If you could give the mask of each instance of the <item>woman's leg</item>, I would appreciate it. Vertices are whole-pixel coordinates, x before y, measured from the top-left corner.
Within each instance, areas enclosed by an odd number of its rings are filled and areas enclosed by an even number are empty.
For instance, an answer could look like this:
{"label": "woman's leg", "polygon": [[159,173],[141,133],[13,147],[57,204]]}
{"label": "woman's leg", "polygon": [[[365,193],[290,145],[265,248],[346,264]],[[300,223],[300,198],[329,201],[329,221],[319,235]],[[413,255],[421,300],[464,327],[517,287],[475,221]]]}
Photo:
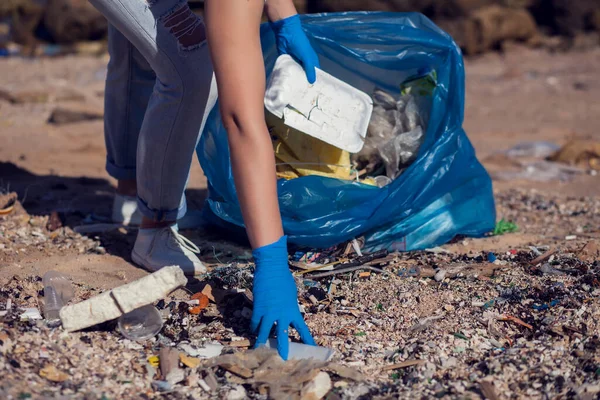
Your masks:
{"label": "woman's leg", "polygon": [[156,79],[156,75],[146,60],[124,35],[113,26],[109,24],[108,35],[108,47],[110,58],[107,68],[107,77],[105,85],[105,110],[104,127],[107,156],[106,168],[108,173],[122,184],[119,188],[122,195],[136,196],[135,182],[136,178],[136,157],[138,137],[149,101],[152,94]]}
{"label": "woman's leg", "polygon": [[216,100],[210,89],[214,87],[212,67],[205,38],[204,26],[200,18],[191,12],[184,0],[158,0],[147,3],[142,0],[91,0],[92,4],[139,50],[156,74],[157,78],[141,127],[138,141],[136,168],[138,204],[147,221],[155,226],[166,225],[167,229],[140,230],[134,251],[136,261],[149,269],[157,269],[165,265],[178,264],[188,273],[201,272],[202,266],[173,228],[169,228],[177,219],[185,214],[186,208],[183,194],[203,119]]}
{"label": "woman's leg", "polygon": [[138,138],[147,107],[156,81],[156,75],[146,60],[124,35],[113,26],[109,24],[108,35],[108,47],[110,58],[107,69],[107,77],[105,85],[105,102],[104,129],[107,154],[106,169],[109,175],[118,180],[117,193],[114,200],[112,214],[112,221],[132,225],[137,225],[141,224],[142,217],[137,205],[136,157]]}

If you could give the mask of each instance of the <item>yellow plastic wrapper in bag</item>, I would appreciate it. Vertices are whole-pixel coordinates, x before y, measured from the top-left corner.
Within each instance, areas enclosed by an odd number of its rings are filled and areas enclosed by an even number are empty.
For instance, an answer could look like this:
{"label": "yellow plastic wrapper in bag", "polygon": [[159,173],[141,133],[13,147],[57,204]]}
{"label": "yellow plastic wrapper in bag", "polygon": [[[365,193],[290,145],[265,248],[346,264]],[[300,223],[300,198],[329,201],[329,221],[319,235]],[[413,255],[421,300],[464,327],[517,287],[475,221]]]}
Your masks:
{"label": "yellow plastic wrapper in bag", "polygon": [[352,172],[350,153],[289,127],[285,125],[284,121],[265,110],[267,126],[271,135],[276,158],[278,178],[292,179],[304,176],[315,175],[348,180],[356,178],[356,173]]}

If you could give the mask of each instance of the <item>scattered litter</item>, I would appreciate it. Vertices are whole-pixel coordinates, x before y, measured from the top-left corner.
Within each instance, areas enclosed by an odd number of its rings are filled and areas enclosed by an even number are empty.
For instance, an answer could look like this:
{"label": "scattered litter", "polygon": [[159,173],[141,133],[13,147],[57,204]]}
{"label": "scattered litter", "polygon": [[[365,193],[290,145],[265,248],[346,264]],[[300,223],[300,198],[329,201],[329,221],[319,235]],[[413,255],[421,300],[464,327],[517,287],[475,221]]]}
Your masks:
{"label": "scattered litter", "polygon": [[149,356],[147,360],[150,365],[155,368],[158,368],[160,363],[160,359],[158,356],[154,355],[155,356]]}
{"label": "scattered litter", "polygon": [[232,347],[243,348],[247,348],[251,346],[251,344],[250,340],[243,338],[237,339],[239,340],[234,340],[234,338],[233,337],[229,345]]}
{"label": "scattered litter", "polygon": [[579,168],[561,164],[556,162],[551,162],[543,160],[540,161],[519,163],[522,168],[520,171],[507,171],[497,172],[492,174],[495,179],[508,181],[521,180],[526,180],[540,182],[562,181],[563,182],[569,181],[577,175],[586,172]]}
{"label": "scattered litter", "polygon": [[20,315],[20,319],[23,321],[30,321],[39,320],[43,319],[38,308],[24,308],[24,312]]}
{"label": "scattered litter", "polygon": [[310,381],[303,386],[301,393],[301,398],[309,400],[319,400],[325,397],[332,387],[332,383],[329,375],[325,372],[321,371]]}
{"label": "scattered litter", "polygon": [[163,326],[163,320],[158,310],[153,305],[147,305],[134,310],[119,317],[117,326],[121,334],[128,339],[136,341],[143,341],[151,338],[157,335],[161,330]]}
{"label": "scattered litter", "polygon": [[188,355],[192,357],[207,358],[211,358],[216,357],[220,355],[224,346],[219,343],[208,343],[204,344],[204,347],[199,347],[193,346],[187,343],[182,343],[177,346],[182,351],[183,351]]}
{"label": "scattered litter", "polygon": [[208,306],[210,301],[208,297],[204,294],[200,292],[195,294],[191,297],[192,300],[196,300],[198,301],[197,305],[189,308],[188,311],[192,314],[199,314]]}
{"label": "scattered litter", "polygon": [[78,107],[80,106],[70,108],[58,107],[54,109],[48,119],[48,123],[58,125],[68,124],[72,123],[95,120],[99,120],[103,119],[103,111],[94,108],[86,107]]}
{"label": "scattered litter", "polygon": [[[313,346],[289,341],[289,347],[288,360],[307,360],[311,359],[317,361],[329,361],[335,356],[335,351],[329,348],[318,346]],[[272,338],[271,338],[266,342],[265,347],[269,349],[277,349],[277,340]]]}
{"label": "scattered litter", "polygon": [[180,268],[176,266],[162,268],[162,269],[138,280],[103,293],[92,298],[76,304],[64,307],[60,311],[60,316],[64,329],[70,332],[86,328],[104,322],[115,319],[126,313],[130,312],[146,305],[151,304],[166,296],[171,292],[187,283],[187,279]]}
{"label": "scattered litter", "polygon": [[577,235],[569,235],[565,237],[565,240],[568,241],[572,241],[577,239]]}
{"label": "scattered litter", "polygon": [[361,247],[357,239],[353,239],[351,242],[351,244],[354,250],[359,257],[362,257],[363,255],[361,251]]}
{"label": "scattered litter", "polygon": [[207,393],[211,393],[212,391],[211,387],[208,385],[204,379],[200,379],[198,382],[198,385]]}
{"label": "scattered litter", "polygon": [[537,248],[533,246],[529,246],[530,250],[537,256],[538,256],[538,257],[542,255],[542,251],[541,253]]}
{"label": "scattered litter", "polygon": [[172,385],[174,385],[183,380],[182,374],[180,372],[179,363],[180,359],[178,351],[176,349],[167,347],[162,347],[159,351],[161,377]]}
{"label": "scattered litter", "polygon": [[440,269],[435,273],[434,280],[437,282],[442,282],[446,277],[447,271],[444,269]]}
{"label": "scattered litter", "polygon": [[531,262],[530,264],[534,266],[544,262],[557,253],[558,249],[556,248],[551,248],[543,254],[540,255]]}
{"label": "scattered litter", "polygon": [[573,139],[566,144],[562,148],[549,158],[549,160],[570,165],[574,165],[585,169],[600,170],[600,143],[596,140],[591,140]]}
{"label": "scattered litter", "polygon": [[54,366],[54,365],[50,364],[40,370],[39,374],[41,377],[53,382],[63,382],[69,379],[70,377],[69,375],[59,370]]}
{"label": "scattered litter", "polygon": [[11,213],[14,209],[15,205],[17,201],[17,194],[13,192],[14,193],[7,194],[9,195],[2,196],[2,202],[0,205],[0,215],[7,215]]}
{"label": "scattered litter", "polygon": [[336,269],[332,271],[328,272],[320,273],[316,274],[312,274],[308,277],[311,279],[316,279],[342,274],[348,273],[363,269],[388,275],[390,274],[388,272],[381,269],[365,265],[360,265],[358,266],[348,267]]}
{"label": "scattered litter", "polygon": [[42,281],[44,288],[44,315],[45,319],[51,322],[60,320],[59,313],[60,309],[73,298],[74,294],[72,285],[68,278],[62,273],[55,271],[49,271],[43,275]]}
{"label": "scattered litter", "polygon": [[183,364],[189,368],[195,369],[196,368],[201,364],[201,360],[197,358],[191,357],[188,356],[183,353],[179,353],[179,358],[182,364]]}
{"label": "scattered litter", "polygon": [[230,389],[225,398],[225,400],[243,400],[247,398],[247,394],[246,391],[243,386],[239,385],[235,385],[234,387]]}
{"label": "scattered litter", "polygon": [[441,315],[437,316],[427,317],[421,320],[416,324],[409,328],[409,332],[415,333],[421,331],[422,331],[430,327],[432,323],[445,317],[444,315]]}
{"label": "scattered litter", "polygon": [[408,361],[386,366],[382,368],[382,371],[390,371],[400,369],[408,368],[408,367],[424,365],[425,364],[425,360],[408,360]]}
{"label": "scattered litter", "polygon": [[500,398],[496,393],[493,383],[488,381],[482,380],[480,383],[481,390],[486,400],[500,400]]}
{"label": "scattered litter", "polygon": [[398,276],[403,278],[420,277],[421,275],[421,267],[417,266],[412,266],[410,267],[400,268],[398,271]]}
{"label": "scattered litter", "polygon": [[424,250],[426,251],[426,252],[434,254],[454,254],[451,252],[441,247],[435,247],[433,248]]}
{"label": "scattered litter", "polygon": [[483,304],[483,309],[486,310],[495,306],[496,302],[496,299],[493,299],[488,301]]}
{"label": "scattered litter", "polygon": [[488,262],[493,263],[497,260],[497,258],[495,254],[491,252],[490,251],[487,255],[487,258]]}
{"label": "scattered litter", "polygon": [[517,145],[506,151],[506,156],[514,158],[537,158],[544,159],[555,153],[560,149],[560,146],[550,142],[544,141],[538,141],[534,142],[527,142],[521,143]]}
{"label": "scattered litter", "polygon": [[560,303],[560,299],[556,299],[546,304],[539,305],[537,304],[533,304],[532,307],[533,308],[538,311],[543,311],[555,306],[559,304]]}
{"label": "scattered litter", "polygon": [[545,263],[540,267],[540,271],[545,274],[548,275],[566,275],[566,273],[560,270],[553,267],[548,263]]}
{"label": "scattered litter", "polygon": [[533,326],[531,325],[526,323],[520,319],[516,317],[508,315],[502,315],[498,320],[512,322],[525,327],[531,330],[533,330]]}
{"label": "scattered litter", "polygon": [[496,225],[495,230],[494,228],[493,235],[496,236],[503,235],[509,233],[513,233],[518,231],[518,227],[515,223],[507,221],[503,219],[501,219]]}
{"label": "scattered litter", "polygon": [[159,392],[163,392],[163,393],[172,391],[173,389],[172,385],[170,383],[166,381],[162,381],[155,380],[157,381],[153,381],[151,385],[154,389],[155,390]]}
{"label": "scattered litter", "polygon": [[56,211],[52,211],[49,217],[48,221],[46,225],[46,229],[50,232],[54,232],[55,231],[63,226],[63,221],[60,214]]}
{"label": "scattered litter", "polygon": [[311,264],[291,263],[291,265],[301,269],[303,270],[299,272],[298,271],[297,275],[302,275],[316,271],[332,271],[336,265],[337,265],[348,260],[340,260],[326,264],[321,265]]}

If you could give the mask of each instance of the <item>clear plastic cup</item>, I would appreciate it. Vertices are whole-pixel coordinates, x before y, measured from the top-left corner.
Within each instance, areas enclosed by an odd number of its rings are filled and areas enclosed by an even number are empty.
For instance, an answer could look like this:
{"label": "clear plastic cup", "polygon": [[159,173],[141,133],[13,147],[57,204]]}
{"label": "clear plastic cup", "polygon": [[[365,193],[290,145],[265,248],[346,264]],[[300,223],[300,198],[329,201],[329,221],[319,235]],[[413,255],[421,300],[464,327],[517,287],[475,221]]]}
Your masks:
{"label": "clear plastic cup", "polygon": [[73,298],[74,294],[73,286],[67,276],[57,271],[49,271],[43,276],[42,280],[44,288],[44,317],[49,322],[59,321],[59,311],[67,302]]}
{"label": "clear plastic cup", "polygon": [[128,339],[138,341],[143,341],[151,338],[157,335],[163,327],[163,320],[158,310],[152,305],[147,305],[123,315],[118,319],[118,329],[123,336]]}

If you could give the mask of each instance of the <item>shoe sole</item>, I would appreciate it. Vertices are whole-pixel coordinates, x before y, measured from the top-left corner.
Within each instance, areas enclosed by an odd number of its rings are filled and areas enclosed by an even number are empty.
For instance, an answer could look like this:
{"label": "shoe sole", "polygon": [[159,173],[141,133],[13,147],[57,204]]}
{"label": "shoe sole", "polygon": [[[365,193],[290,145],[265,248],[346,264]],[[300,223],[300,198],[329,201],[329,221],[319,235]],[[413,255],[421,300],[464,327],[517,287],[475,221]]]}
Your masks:
{"label": "shoe sole", "polygon": [[[132,251],[131,256],[131,258],[134,264],[135,264],[139,267],[151,273],[155,272],[164,267],[160,267],[157,269],[151,269],[145,266],[142,257],[138,255],[135,251]],[[204,272],[194,273],[187,273],[184,269],[180,268],[184,273],[185,276],[193,277],[202,275],[208,272],[208,271],[205,266],[205,270]]]}
{"label": "shoe sole", "polygon": [[134,251],[132,251],[131,256],[131,258],[134,264],[135,264],[139,267],[147,271],[152,272],[152,273],[158,271],[156,270],[152,270],[144,265],[143,258],[140,256]]}

